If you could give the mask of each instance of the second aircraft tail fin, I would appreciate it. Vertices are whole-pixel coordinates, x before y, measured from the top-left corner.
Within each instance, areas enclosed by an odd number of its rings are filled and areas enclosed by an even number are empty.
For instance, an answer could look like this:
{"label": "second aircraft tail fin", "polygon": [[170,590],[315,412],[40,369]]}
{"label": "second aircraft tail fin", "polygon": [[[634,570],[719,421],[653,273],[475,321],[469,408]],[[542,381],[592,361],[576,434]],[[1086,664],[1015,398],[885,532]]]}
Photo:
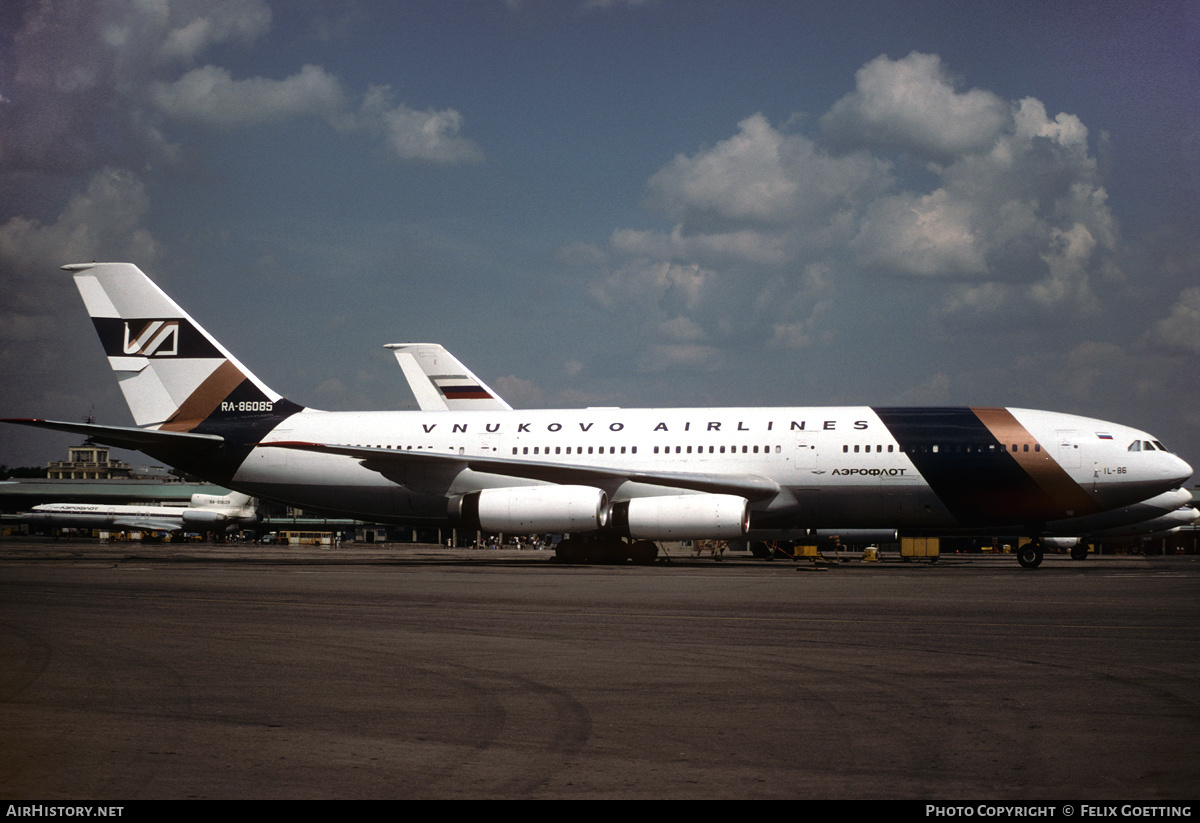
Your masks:
{"label": "second aircraft tail fin", "polygon": [[384,347],[392,350],[417,400],[419,406],[423,411],[468,410],[512,410],[510,406],[441,345],[428,343],[411,343],[407,344],[388,344]]}

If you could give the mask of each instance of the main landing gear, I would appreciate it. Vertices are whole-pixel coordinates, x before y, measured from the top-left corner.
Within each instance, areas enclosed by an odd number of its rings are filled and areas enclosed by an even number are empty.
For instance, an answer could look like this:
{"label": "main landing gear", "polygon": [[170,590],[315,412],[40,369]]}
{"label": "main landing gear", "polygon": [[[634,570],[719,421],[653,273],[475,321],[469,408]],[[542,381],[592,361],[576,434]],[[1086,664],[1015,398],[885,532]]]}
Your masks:
{"label": "main landing gear", "polygon": [[1031,569],[1036,568],[1042,563],[1044,551],[1042,543],[1037,540],[1033,540],[1019,547],[1017,554],[1017,558],[1020,565],[1024,568]]}
{"label": "main landing gear", "polygon": [[[1017,553],[1017,559],[1022,567],[1031,569],[1039,566],[1042,562],[1046,544],[1042,539],[1035,538],[1020,547]],[[1089,552],[1089,546],[1086,540],[1079,539],[1072,544],[1063,539],[1052,538],[1048,541],[1053,548],[1062,548],[1068,545],[1071,559],[1079,561],[1087,559]]]}
{"label": "main landing gear", "polygon": [[556,560],[560,562],[573,563],[620,563],[629,562],[640,565],[653,564],[658,554],[658,546],[653,540],[638,540],[629,542],[616,538],[598,538],[594,539],[566,538],[556,546]]}

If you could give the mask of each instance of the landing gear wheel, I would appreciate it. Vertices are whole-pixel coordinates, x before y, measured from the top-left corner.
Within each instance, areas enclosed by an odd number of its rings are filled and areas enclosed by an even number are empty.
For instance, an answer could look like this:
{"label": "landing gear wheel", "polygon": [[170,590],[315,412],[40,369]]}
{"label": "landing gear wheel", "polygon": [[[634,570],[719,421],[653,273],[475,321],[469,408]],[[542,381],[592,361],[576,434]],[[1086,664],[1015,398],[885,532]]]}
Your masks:
{"label": "landing gear wheel", "polygon": [[1019,548],[1017,555],[1018,562],[1024,568],[1030,569],[1037,568],[1041,563],[1043,559],[1043,551],[1039,543],[1030,542]]}
{"label": "landing gear wheel", "polygon": [[580,542],[569,539],[564,539],[556,546],[555,561],[563,563],[580,563],[586,561],[586,554]]}
{"label": "landing gear wheel", "polygon": [[1079,561],[1087,559],[1089,551],[1088,545],[1085,542],[1081,541],[1070,549],[1070,559]]}
{"label": "landing gear wheel", "polygon": [[658,553],[658,546],[654,541],[646,540],[640,540],[633,543],[628,550],[630,559],[634,564],[641,565],[647,565],[655,563]]}
{"label": "landing gear wheel", "polygon": [[618,564],[630,561],[635,564],[642,565],[653,564],[658,557],[658,544],[650,540],[641,540],[630,543],[617,539],[564,539],[557,545],[555,558],[557,562],[575,564],[601,563],[606,564]]}

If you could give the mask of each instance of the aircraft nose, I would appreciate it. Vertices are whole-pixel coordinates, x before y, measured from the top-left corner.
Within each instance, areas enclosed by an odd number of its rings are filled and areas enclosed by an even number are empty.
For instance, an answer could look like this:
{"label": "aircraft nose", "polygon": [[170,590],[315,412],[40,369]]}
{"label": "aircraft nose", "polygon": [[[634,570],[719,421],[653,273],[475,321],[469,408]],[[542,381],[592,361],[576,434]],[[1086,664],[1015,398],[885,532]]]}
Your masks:
{"label": "aircraft nose", "polygon": [[1172,455],[1176,464],[1172,466],[1172,477],[1178,484],[1182,485],[1184,481],[1191,477],[1193,473],[1193,469],[1187,462],[1176,456]]}

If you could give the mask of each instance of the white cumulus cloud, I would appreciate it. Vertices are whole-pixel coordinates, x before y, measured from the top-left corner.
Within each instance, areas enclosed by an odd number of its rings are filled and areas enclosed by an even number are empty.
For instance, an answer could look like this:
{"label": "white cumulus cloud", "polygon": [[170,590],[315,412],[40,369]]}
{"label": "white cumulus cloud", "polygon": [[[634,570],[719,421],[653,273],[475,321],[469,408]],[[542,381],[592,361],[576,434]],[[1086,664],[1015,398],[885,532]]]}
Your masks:
{"label": "white cumulus cloud", "polygon": [[913,52],[903,59],[893,61],[883,54],[857,71],[855,90],[837,102],[820,120],[826,139],[842,147],[900,149],[928,159],[942,159],[989,150],[1000,132],[1012,118],[1007,103],[991,92],[975,89],[959,92],[936,55]]}
{"label": "white cumulus cloud", "polygon": [[47,344],[54,337],[68,276],[57,268],[63,264],[101,260],[135,260],[144,265],[153,263],[159,252],[152,234],[141,224],[149,202],[143,183],[129,171],[108,168],[95,173],[84,190],[75,194],[54,221],[46,223],[18,214],[0,225],[0,282],[5,283],[5,300],[0,310],[0,362],[27,371],[66,350],[59,344]]}
{"label": "white cumulus cloud", "polygon": [[[902,283],[906,278],[943,283],[939,300],[928,304],[933,317],[1018,310],[1023,313],[1093,315],[1101,309],[1096,284],[1120,280],[1116,251],[1119,233],[1082,120],[1068,112],[1052,115],[1033,97],[1009,102],[984,89],[962,90],[936,55],[913,53],[896,61],[884,56],[868,62],[856,75],[854,88],[819,119],[820,133],[813,137],[776,127],[760,112],[742,119],[728,138],[690,154],[679,154],[648,179],[645,205],[671,222],[670,228],[615,228],[603,255],[593,256],[604,271],[592,284],[593,297],[611,310],[627,310],[635,296],[648,362],[684,364],[691,355],[682,349],[669,356],[654,330],[681,313],[713,333],[704,345],[721,346],[723,328],[750,327],[768,347],[801,348],[829,338],[830,318],[852,292],[840,286],[844,281]],[[705,299],[667,306],[660,297],[665,275],[702,270]],[[820,288],[814,288],[811,272],[820,272]],[[696,346],[695,341],[672,341],[672,346]]]}
{"label": "white cumulus cloud", "polygon": [[335,74],[318,65],[304,65],[281,79],[262,77],[236,78],[227,67],[218,64],[196,65],[218,45],[250,46],[270,34],[272,15],[264,0],[132,0],[125,2],[63,3],[52,0],[31,0],[13,42],[0,126],[0,168],[10,171],[61,174],[89,174],[105,166],[139,168],[148,163],[176,160],[182,152],[177,124],[230,129],[295,118],[319,118],[344,131],[360,130],[377,136],[401,159],[443,163],[470,162],[483,157],[476,144],[460,135],[463,117],[454,108],[419,110],[387,100],[387,86],[373,86],[364,91],[348,89]]}
{"label": "white cumulus cloud", "polygon": [[649,179],[647,205],[676,219],[689,234],[745,223],[779,227],[804,222],[815,224],[877,192],[889,182],[889,165],[865,154],[836,157],[824,151],[806,136],[781,133],[761,114],[755,114],[738,123],[738,133],[707,150],[691,156],[680,155]]}
{"label": "white cumulus cloud", "polygon": [[258,77],[235,81],[228,70],[210,65],[191,71],[172,83],[156,83],[149,93],[156,108],[171,118],[225,128],[230,128],[300,116],[333,117],[347,106],[346,96],[338,80],[319,66],[306,65],[296,74],[281,81]]}
{"label": "white cumulus cloud", "polygon": [[373,133],[381,133],[394,153],[402,159],[423,160],[446,164],[478,162],[483,159],[483,153],[473,141],[459,135],[464,119],[455,109],[418,111],[393,101],[390,86],[371,86],[366,94],[358,112],[340,121],[345,128],[357,128]]}
{"label": "white cumulus cloud", "polygon": [[922,276],[959,275],[976,276],[988,271],[980,239],[971,220],[973,205],[969,200],[957,199],[943,188],[924,195],[906,194],[878,199],[864,211],[859,232],[849,246],[857,255],[859,264],[871,269]]}
{"label": "white cumulus cloud", "polygon": [[235,80],[228,70],[211,65],[192,70],[174,82],[154,84],[150,96],[158,110],[172,119],[221,128],[233,128],[300,117],[322,118],[341,131],[361,131],[382,136],[389,148],[400,158],[447,164],[482,160],[482,153],[473,141],[458,135],[464,119],[455,109],[418,111],[393,101],[389,86],[371,86],[364,96],[356,110],[353,96],[334,75],[319,66],[307,65],[294,75],[279,81],[260,77]]}
{"label": "white cumulus cloud", "polygon": [[1188,288],[1182,291],[1176,303],[1172,306],[1169,316],[1155,323],[1148,334],[1151,341],[1168,349],[1194,355],[1200,355],[1200,286]]}

